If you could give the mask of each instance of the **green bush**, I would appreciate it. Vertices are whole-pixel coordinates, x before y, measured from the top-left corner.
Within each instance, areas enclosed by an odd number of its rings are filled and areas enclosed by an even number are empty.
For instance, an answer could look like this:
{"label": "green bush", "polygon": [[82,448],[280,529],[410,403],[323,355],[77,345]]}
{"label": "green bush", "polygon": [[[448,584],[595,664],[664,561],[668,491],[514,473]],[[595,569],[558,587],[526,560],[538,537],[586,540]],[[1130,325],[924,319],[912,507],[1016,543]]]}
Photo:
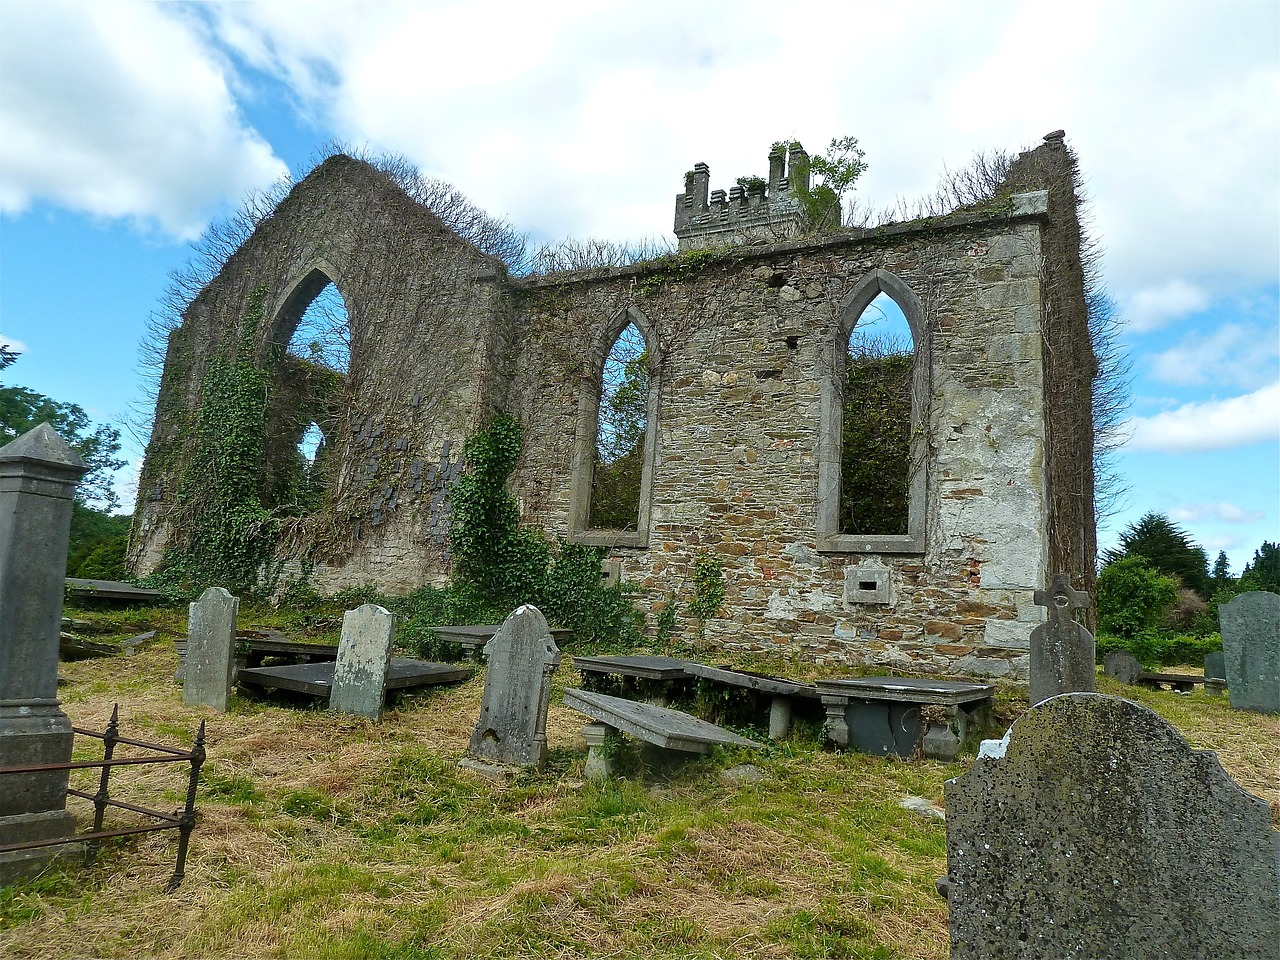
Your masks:
{"label": "green bush", "polygon": [[1157,631],[1164,627],[1177,599],[1178,584],[1175,580],[1152,569],[1141,557],[1131,556],[1115,560],[1104,567],[1099,575],[1097,583],[1097,601],[1100,633],[1110,634],[1126,640],[1133,640],[1146,632]]}
{"label": "green bush", "polygon": [[1222,650],[1221,635],[1215,634],[1199,637],[1173,633],[1157,629],[1143,630],[1131,638],[1123,638],[1108,634],[1099,634],[1096,640],[1096,659],[1100,664],[1110,652],[1117,649],[1127,650],[1145,667],[1149,669],[1185,664],[1190,665],[1201,665],[1206,654]]}

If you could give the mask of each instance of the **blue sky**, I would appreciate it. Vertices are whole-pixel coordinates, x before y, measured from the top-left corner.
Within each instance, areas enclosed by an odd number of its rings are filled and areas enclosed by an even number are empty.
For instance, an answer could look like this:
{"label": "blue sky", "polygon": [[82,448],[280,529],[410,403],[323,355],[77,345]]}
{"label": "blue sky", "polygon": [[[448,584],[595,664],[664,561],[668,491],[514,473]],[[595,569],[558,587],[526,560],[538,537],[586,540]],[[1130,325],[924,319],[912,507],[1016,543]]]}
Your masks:
{"label": "blue sky", "polygon": [[[122,423],[142,398],[136,349],[150,315],[202,229],[287,171],[302,172],[331,139],[404,156],[540,242],[567,236],[630,240],[667,235],[685,169],[706,161],[719,188],[748,173],[763,174],[771,142],[796,137],[813,150],[846,133],[859,137],[870,165],[855,196],[876,209],[931,192],[943,170],[963,167],[977,150],[1021,150],[1061,127],[1080,158],[1108,290],[1118,306],[1134,374],[1129,443],[1117,462],[1129,492],[1101,531],[1104,545],[1146,510],[1168,513],[1214,555],[1225,548],[1237,574],[1262,540],[1280,536],[1280,3],[1081,3],[1070,8],[1041,3],[811,3],[781,19],[776,3],[637,4],[493,3],[8,3],[0,3],[0,337],[24,350],[9,379],[84,407],[98,420]],[[135,461],[143,443],[126,437]]]}

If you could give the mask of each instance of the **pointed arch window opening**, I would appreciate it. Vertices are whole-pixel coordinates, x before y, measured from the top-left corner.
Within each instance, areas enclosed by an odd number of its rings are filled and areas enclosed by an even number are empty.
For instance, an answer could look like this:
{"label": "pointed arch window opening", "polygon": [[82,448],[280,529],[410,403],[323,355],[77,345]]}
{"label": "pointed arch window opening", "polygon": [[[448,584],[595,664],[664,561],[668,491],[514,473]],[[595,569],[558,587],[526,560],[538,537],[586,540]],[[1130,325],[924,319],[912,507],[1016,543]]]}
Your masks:
{"label": "pointed arch window opening", "polygon": [[615,339],[604,361],[597,414],[589,519],[590,528],[636,531],[639,527],[648,422],[650,381],[648,352],[644,336],[634,322],[629,322]]}
{"label": "pointed arch window opening", "polygon": [[842,401],[841,474],[839,534],[904,536],[909,533],[912,419],[912,388],[915,347],[909,323],[898,304],[883,290],[867,305],[850,330],[847,339]]}
{"label": "pointed arch window opening", "polygon": [[570,469],[569,536],[576,542],[595,546],[642,548],[648,547],[653,481],[658,454],[658,428],[661,387],[661,362],[649,319],[633,304],[620,311],[602,327],[584,372],[588,380],[578,395],[576,436]]}
{"label": "pointed arch window opening", "polygon": [[928,475],[930,371],[928,331],[920,301],[904,282],[889,271],[874,269],[859,280],[844,300],[840,320],[828,342],[830,353],[822,383],[818,449],[817,542],[820,550],[836,553],[918,554],[925,552]]}
{"label": "pointed arch window opening", "polygon": [[263,505],[287,515],[308,515],[320,509],[327,495],[333,466],[327,450],[339,432],[338,415],[351,366],[351,324],[345,300],[326,270],[315,268],[293,286],[276,314],[272,328],[276,351],[283,345],[283,360],[277,365],[267,417],[266,453],[262,497]]}
{"label": "pointed arch window opening", "polygon": [[345,301],[335,284],[327,278],[325,284],[304,309],[290,338],[286,351],[287,355],[319,365],[336,373],[345,375],[349,373],[351,356],[351,337],[349,317]]}

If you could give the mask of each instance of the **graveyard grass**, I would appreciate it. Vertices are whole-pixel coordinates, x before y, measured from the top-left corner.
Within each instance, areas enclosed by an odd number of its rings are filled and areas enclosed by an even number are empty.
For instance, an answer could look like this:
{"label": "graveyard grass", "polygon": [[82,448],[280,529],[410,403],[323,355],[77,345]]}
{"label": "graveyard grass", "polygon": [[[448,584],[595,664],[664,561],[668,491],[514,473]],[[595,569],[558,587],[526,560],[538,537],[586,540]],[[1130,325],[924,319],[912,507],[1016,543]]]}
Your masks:
{"label": "graveyard grass", "polygon": [[[123,735],[156,742],[190,744],[200,718],[208,720],[208,751],[185,881],[174,895],[165,895],[177,841],[172,831],[106,845],[92,866],[57,865],[32,881],[0,890],[0,954],[7,958],[135,957],[300,957],[339,960],[611,956],[658,958],[941,958],[947,955],[946,909],[933,884],[946,870],[945,826],[899,806],[908,795],[941,801],[944,781],[966,770],[971,754],[952,764],[824,752],[814,725],[763,751],[719,752],[664,775],[598,784],[582,781],[584,718],[558,704],[561,689],[576,682],[569,651],[554,681],[546,768],[503,787],[458,767],[479,710],[484,677],[404,699],[379,722],[234,697],[228,714],[183,707],[173,644],[166,639],[132,656],[61,664],[63,706],[75,725],[101,731],[118,701]],[[1183,695],[1118,686],[1100,675],[1099,690],[1140,701],[1165,717],[1197,747],[1214,749],[1235,781],[1280,809],[1275,750],[1280,718],[1236,712],[1202,693]],[[170,810],[180,805],[184,787],[182,765],[118,769],[112,779],[118,798]],[[157,625],[184,632],[180,611],[118,613],[103,618],[117,640]],[[722,772],[744,762],[761,768],[758,782],[733,782]],[[100,743],[76,739],[79,760],[100,757]],[[1011,718],[1026,705],[1006,693],[999,708]],[[246,609],[241,624],[265,622]],[[82,822],[89,805],[72,799]]]}

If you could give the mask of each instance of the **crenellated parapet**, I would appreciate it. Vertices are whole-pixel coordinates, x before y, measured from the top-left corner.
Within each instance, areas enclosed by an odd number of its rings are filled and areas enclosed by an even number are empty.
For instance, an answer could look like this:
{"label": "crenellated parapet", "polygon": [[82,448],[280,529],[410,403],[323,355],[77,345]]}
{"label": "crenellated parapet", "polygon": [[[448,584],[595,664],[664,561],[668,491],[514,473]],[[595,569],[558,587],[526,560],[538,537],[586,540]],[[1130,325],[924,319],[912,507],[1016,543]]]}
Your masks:
{"label": "crenellated parapet", "polygon": [[706,163],[697,163],[685,176],[685,191],[676,197],[674,229],[681,250],[724,245],[752,241],[776,241],[797,235],[801,225],[800,208],[795,196],[797,184],[805,192],[809,185],[809,155],[798,142],[788,146],[778,143],[769,153],[769,175],[767,181],[756,180],[731,187],[727,194],[723,189],[710,190],[710,171]]}

